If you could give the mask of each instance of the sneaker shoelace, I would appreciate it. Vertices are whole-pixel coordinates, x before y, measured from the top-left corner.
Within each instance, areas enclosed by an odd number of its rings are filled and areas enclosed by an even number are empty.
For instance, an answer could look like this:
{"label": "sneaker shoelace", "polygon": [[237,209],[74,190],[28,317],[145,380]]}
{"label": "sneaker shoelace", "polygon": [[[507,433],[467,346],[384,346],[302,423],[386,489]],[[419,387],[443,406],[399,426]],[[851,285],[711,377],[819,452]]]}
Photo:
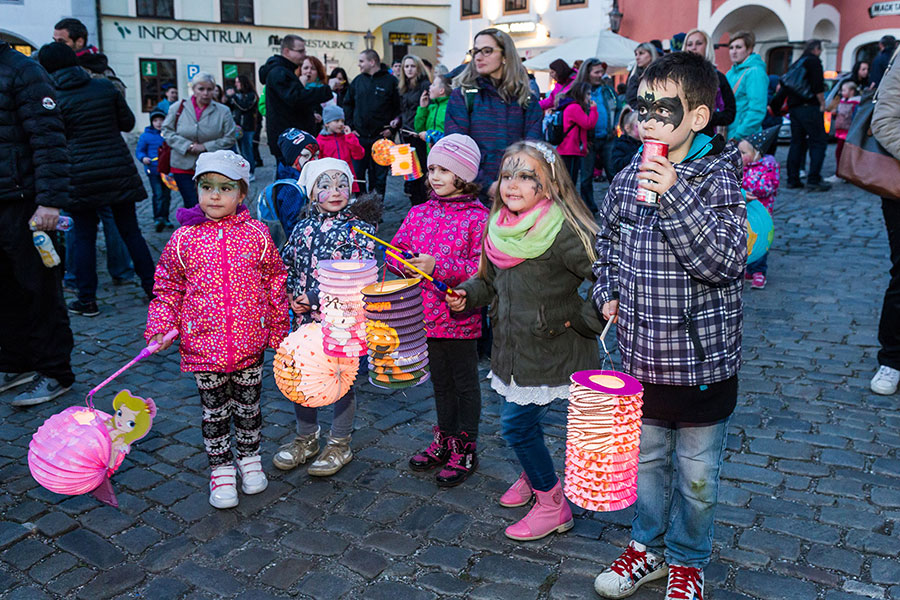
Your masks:
{"label": "sneaker shoelace", "polygon": [[34,392],[44,383],[45,379],[44,377],[38,376],[28,384],[24,387],[21,393],[25,394]]}
{"label": "sneaker shoelace", "polygon": [[874,379],[879,380],[884,380],[890,382],[893,380],[892,373],[893,369],[890,367],[882,365],[877,372]]}
{"label": "sneaker shoelace", "polygon": [[669,575],[666,598],[682,600],[703,600],[700,588],[700,570],[696,568],[669,565]]}
{"label": "sneaker shoelace", "polygon": [[430,457],[438,461],[438,455],[441,451],[442,447],[438,440],[437,441],[437,437],[427,448],[424,452],[425,455]]}
{"label": "sneaker shoelace", "polygon": [[620,557],[615,560],[610,566],[610,570],[623,577],[630,577],[639,566],[646,565],[646,552],[640,551],[629,545],[625,550]]}

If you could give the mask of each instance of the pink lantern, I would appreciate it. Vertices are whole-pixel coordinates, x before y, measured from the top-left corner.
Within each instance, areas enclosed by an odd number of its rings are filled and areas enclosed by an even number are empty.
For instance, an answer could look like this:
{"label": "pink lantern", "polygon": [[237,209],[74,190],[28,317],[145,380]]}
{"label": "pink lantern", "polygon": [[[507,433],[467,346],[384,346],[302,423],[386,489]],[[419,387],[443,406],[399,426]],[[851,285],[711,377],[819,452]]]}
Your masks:
{"label": "pink lantern", "polygon": [[356,358],[366,354],[365,331],[365,315],[361,289],[375,282],[377,275],[377,263],[373,260],[325,260],[319,261],[317,268],[317,276],[320,286],[320,311],[322,315],[322,326],[324,350],[326,354],[337,357]]}
{"label": "pink lantern", "polygon": [[310,407],[324,406],[334,403],[347,393],[355,380],[358,371],[359,359],[336,356],[332,356],[325,352],[323,326],[318,323],[310,323],[302,326],[287,336],[276,352],[273,367],[276,384],[285,396],[293,402]]}
{"label": "pink lantern", "polygon": [[613,511],[625,508],[635,502],[641,424],[642,386],[637,380],[626,374],[613,371],[583,371],[572,374],[568,407],[565,482],[565,495],[576,505],[592,511]]}

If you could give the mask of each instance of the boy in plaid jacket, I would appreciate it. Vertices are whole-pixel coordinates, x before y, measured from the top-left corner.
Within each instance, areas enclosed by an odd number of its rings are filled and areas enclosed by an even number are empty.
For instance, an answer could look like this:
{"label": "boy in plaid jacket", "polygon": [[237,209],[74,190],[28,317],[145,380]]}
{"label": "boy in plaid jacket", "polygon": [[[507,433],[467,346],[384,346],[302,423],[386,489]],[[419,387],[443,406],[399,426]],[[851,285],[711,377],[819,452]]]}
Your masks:
{"label": "boy in plaid jacket", "polygon": [[[714,67],[700,56],[680,51],[663,57],[646,68],[639,90],[637,110],[641,140],[655,139],[669,144],[669,155],[642,161],[640,153],[614,178],[600,211],[593,301],[607,319],[617,318],[617,335],[624,371],[636,377],[644,386],[643,420],[638,473],[636,510],[632,525],[632,540],[623,554],[595,579],[595,589],[602,597],[621,598],[633,594],[641,584],[668,575],[666,599],[703,600],[703,570],[710,558],[714,514],[728,420],[736,404],[742,328],[742,278],[746,260],[746,209],[741,193],[741,157],[734,144],[699,133],[707,124],[714,109],[718,80]],[[658,207],[648,207],[634,202],[639,187],[658,193]]]}

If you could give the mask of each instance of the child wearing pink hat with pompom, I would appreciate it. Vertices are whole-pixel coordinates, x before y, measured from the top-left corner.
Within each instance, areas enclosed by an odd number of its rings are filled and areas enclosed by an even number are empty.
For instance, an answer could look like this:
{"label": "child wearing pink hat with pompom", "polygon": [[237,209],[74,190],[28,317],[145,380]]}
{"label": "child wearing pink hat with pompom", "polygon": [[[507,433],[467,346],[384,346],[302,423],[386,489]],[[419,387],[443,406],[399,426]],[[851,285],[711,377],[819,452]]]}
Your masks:
{"label": "child wearing pink hat with pompom", "polygon": [[[478,199],[479,185],[474,182],[480,165],[481,155],[476,142],[467,135],[451,134],[440,139],[432,148],[428,156],[427,184],[430,189],[430,199],[410,210],[391,243],[412,255],[407,261],[451,288],[477,274],[488,210]],[[436,485],[443,487],[459,486],[477,467],[476,442],[481,410],[481,396],[478,372],[477,340],[482,334],[480,311],[474,310],[452,314],[444,300],[445,294],[423,281],[423,303],[429,362],[435,397],[437,419],[432,444],[409,460],[412,470],[423,471],[443,467],[436,475]],[[387,263],[395,270],[410,277],[417,274],[388,256]]]}

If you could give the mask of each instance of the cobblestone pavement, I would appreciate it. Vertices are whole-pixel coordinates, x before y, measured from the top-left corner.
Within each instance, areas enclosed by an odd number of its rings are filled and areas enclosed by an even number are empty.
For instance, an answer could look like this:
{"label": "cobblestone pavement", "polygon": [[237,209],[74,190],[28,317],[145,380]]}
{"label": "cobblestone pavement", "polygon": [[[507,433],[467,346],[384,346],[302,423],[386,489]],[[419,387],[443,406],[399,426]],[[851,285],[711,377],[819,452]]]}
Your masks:
{"label": "cobblestone pavement", "polygon": [[[519,469],[498,433],[499,399],[485,380],[480,469],[464,486],[439,491],[428,475],[409,472],[406,459],[425,444],[435,415],[429,386],[389,394],[365,384],[360,392],[352,463],[331,479],[311,479],[302,467],[285,474],[270,467],[274,449],[293,435],[293,412],[266,372],[262,451],[271,486],[259,496],[243,496],[237,509],[220,511],[207,505],[208,472],[199,429],[200,407],[192,378],[179,372],[176,351],[148,359],[128,372],[100,398],[101,408],[111,402],[112,391],[124,387],[155,398],[160,409],[151,434],[136,445],[113,480],[122,506],[117,511],[89,497],[63,497],[41,489],[29,475],[25,459],[29,438],[46,417],[81,400],[90,388],[139,351],[146,308],[136,287],[112,287],[101,269],[100,317],[74,317],[76,387],[56,402],[26,410],[9,408],[10,392],[0,398],[0,596],[10,599],[43,598],[315,598],[420,599],[451,597],[525,600],[531,598],[593,598],[592,579],[628,540],[631,510],[605,514],[577,510],[574,530],[531,543],[512,543],[501,531],[527,510],[501,508],[496,500]],[[712,565],[706,571],[710,599],[900,599],[900,415],[897,397],[877,397],[867,390],[875,366],[876,328],[887,268],[887,249],[878,199],[843,183],[826,195],[784,190],[776,205],[776,234],[767,289],[747,292],[741,396],[731,423],[723,472]],[[560,470],[564,452],[565,403],[558,401],[547,417],[547,437]],[[393,181],[383,234],[393,233],[407,204]],[[634,598],[662,598],[662,586],[658,582],[641,590]],[[156,253],[168,234],[146,234]],[[142,204],[142,221],[150,231],[147,203]]]}

